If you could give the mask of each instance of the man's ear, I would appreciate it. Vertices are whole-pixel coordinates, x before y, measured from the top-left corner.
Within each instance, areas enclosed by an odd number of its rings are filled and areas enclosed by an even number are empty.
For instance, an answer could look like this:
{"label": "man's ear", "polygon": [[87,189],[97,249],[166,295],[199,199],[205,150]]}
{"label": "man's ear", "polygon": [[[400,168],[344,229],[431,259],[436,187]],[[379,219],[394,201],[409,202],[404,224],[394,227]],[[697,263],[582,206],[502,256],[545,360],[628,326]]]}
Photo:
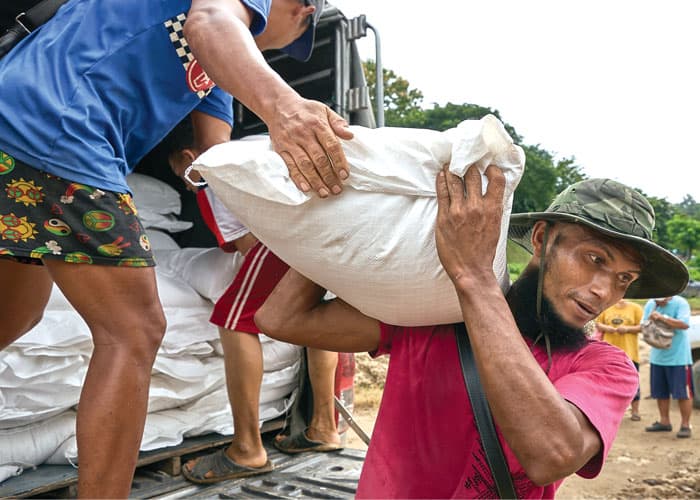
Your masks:
{"label": "man's ear", "polygon": [[531,242],[533,250],[533,257],[540,257],[542,249],[543,242],[545,229],[548,223],[542,220],[536,222],[533,227],[531,234]]}
{"label": "man's ear", "polygon": [[194,150],[190,148],[185,148],[171,153],[168,157],[168,161],[172,170],[176,175],[180,176],[184,175],[184,171],[191,165],[198,156]]}
{"label": "man's ear", "polygon": [[298,10],[294,13],[297,15],[303,18],[307,18],[310,20],[310,16],[315,12],[316,8],[315,6],[311,5],[303,5],[300,3],[298,3]]}
{"label": "man's ear", "polygon": [[191,165],[198,156],[198,154],[191,148],[186,148],[182,150],[181,149],[181,153],[185,159],[189,167],[190,164]]}

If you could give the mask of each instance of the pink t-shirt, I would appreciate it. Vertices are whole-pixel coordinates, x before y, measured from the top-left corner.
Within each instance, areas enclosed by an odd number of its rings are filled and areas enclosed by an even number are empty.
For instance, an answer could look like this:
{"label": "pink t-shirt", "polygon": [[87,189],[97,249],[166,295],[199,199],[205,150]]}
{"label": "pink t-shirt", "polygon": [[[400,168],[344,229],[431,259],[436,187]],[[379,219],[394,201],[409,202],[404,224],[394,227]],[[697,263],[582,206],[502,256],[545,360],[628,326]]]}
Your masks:
{"label": "pink t-shirt", "polygon": [[[476,429],[462,374],[453,325],[411,328],[382,325],[381,341],[376,355],[390,353],[391,357],[382,401],[357,490],[357,498],[497,498],[497,494]],[[563,397],[578,407],[587,417],[600,434],[604,449],[577,472],[581,477],[592,478],[598,474],[613,442],[623,415],[637,389],[638,374],[624,352],[606,343],[591,340],[578,352],[554,352],[549,378]],[[561,481],[542,487],[536,485],[529,479],[499,432],[499,436],[519,498],[552,498]],[[537,345],[532,352],[544,371],[547,365],[547,353]]]}

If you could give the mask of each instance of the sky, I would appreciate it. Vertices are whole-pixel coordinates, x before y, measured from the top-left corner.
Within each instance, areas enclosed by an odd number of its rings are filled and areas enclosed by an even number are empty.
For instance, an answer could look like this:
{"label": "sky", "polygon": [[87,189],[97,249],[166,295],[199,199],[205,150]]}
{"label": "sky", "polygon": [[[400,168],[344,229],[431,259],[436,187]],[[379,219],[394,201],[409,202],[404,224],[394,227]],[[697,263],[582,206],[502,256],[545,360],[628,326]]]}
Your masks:
{"label": "sky", "polygon": [[[424,2],[413,0],[328,0],[350,18],[364,14],[371,25],[378,30],[384,69],[391,69],[424,95],[423,106],[470,103],[497,109],[502,119],[513,126],[527,145],[539,145],[559,158],[573,157],[587,177],[608,177],[639,189],[647,194],[679,204],[687,193],[700,203],[700,2],[693,0],[591,0],[585,1],[551,0],[448,0]],[[375,58],[375,40],[371,31],[357,43],[363,59]]]}

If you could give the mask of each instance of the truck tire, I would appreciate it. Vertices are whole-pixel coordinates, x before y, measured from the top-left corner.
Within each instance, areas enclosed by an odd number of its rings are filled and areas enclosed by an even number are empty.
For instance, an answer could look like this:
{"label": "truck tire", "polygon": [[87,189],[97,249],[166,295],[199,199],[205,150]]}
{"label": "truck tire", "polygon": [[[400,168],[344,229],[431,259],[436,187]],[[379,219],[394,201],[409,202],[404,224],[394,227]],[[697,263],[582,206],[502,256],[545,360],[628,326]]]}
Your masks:
{"label": "truck tire", "polygon": [[700,410],[700,360],[694,363],[692,370],[693,383],[694,387],[693,407]]}

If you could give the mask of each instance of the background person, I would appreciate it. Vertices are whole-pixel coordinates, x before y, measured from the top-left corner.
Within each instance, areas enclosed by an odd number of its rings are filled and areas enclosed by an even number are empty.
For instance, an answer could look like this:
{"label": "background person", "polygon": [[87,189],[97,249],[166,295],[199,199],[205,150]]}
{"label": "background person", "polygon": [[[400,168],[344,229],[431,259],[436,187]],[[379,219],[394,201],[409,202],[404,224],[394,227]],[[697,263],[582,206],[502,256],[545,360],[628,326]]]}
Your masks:
{"label": "background person", "polygon": [[[639,374],[639,343],[638,336],[641,330],[640,326],[644,309],[636,303],[622,299],[606,310],[597,318],[596,326],[602,333],[602,340],[623,350],[631,360]],[[639,413],[640,395],[640,385],[631,403],[631,420],[640,422],[641,418]]]}
{"label": "background person", "polygon": [[660,298],[652,299],[647,302],[644,309],[644,320],[653,319],[661,321],[674,330],[674,336],[670,349],[659,349],[651,346],[650,361],[651,395],[657,402],[660,419],[644,429],[648,432],[669,432],[673,429],[670,419],[670,398],[672,397],[678,401],[681,418],[680,428],[676,435],[679,438],[689,438],[692,434],[690,423],[694,391],[692,373],[692,357],[687,332],[690,319],[690,305],[682,296],[667,296]]}
{"label": "background person", "polygon": [[[188,187],[195,190],[203,218],[216,237],[222,250],[241,252],[245,257],[243,264],[227,289],[215,305],[210,321],[218,327],[224,355],[226,383],[234,424],[234,435],[228,447],[190,461],[183,465],[182,471],[186,478],[195,483],[209,483],[263,474],[273,470],[273,465],[268,459],[259,431],[259,405],[264,363],[258,329],[253,320],[254,314],[289,268],[257,240],[223,205],[208,187],[195,188],[184,178]],[[274,444],[281,450],[288,453],[307,451],[330,451],[342,448],[335,421],[334,392],[338,353],[312,349],[307,350],[308,369],[313,395],[313,408],[309,427],[297,435],[279,437]],[[200,112],[193,112],[191,121],[188,117],[172,131],[164,141],[169,153],[168,160],[173,171],[181,177],[197,157],[212,145],[229,141],[232,129],[227,123]],[[206,146],[198,147],[194,134],[195,129]],[[201,180],[197,171],[191,171],[189,177]],[[262,51],[265,46],[256,38]]]}
{"label": "background person", "polygon": [[[470,167],[463,181],[445,170],[437,179],[438,210],[436,230],[437,251],[459,297],[475,360],[517,493],[518,498],[551,498],[565,477],[574,473],[590,478],[599,474],[627,407],[638,386],[638,375],[624,352],[607,344],[586,339],[583,326],[624,296],[639,297],[662,290],[682,290],[688,281],[688,270],[677,258],[651,241],[654,218],[652,206],[637,192],[612,180],[594,179],[576,183],[559,195],[545,212],[511,215],[510,237],[534,252],[524,272],[504,297],[491,268],[499,237],[505,180],[501,171],[492,165],[486,171],[489,183],[483,196],[479,171]],[[324,289],[290,269],[255,317],[258,326],[277,339],[332,350],[391,354],[384,393],[356,496],[380,498],[497,498],[497,493],[476,429],[459,362],[454,325],[401,327],[383,324],[338,299],[323,303]],[[424,431],[428,439],[413,439]]]}
{"label": "background person", "polygon": [[76,429],[79,458],[78,492],[81,497],[126,497],[129,492],[144,427],[152,365],[166,327],[157,293],[152,254],[124,178],[134,165],[195,108],[232,123],[232,94],[267,124],[275,150],[282,155],[297,186],[324,196],[339,192],[348,169],[338,138],[351,138],[344,120],[321,103],[302,99],[267,65],[252,36],[265,32],[271,41],[284,41],[294,32],[294,44],[277,46],[303,59],[309,55],[322,1],[270,0],[174,0],[166,2],[73,0],[63,5],[52,19],[24,39],[0,60],[0,154],[5,195],[0,196],[0,282],[6,306],[0,314],[0,349],[5,347],[31,329],[40,320],[54,281],[88,325],[95,345],[81,394]]}

